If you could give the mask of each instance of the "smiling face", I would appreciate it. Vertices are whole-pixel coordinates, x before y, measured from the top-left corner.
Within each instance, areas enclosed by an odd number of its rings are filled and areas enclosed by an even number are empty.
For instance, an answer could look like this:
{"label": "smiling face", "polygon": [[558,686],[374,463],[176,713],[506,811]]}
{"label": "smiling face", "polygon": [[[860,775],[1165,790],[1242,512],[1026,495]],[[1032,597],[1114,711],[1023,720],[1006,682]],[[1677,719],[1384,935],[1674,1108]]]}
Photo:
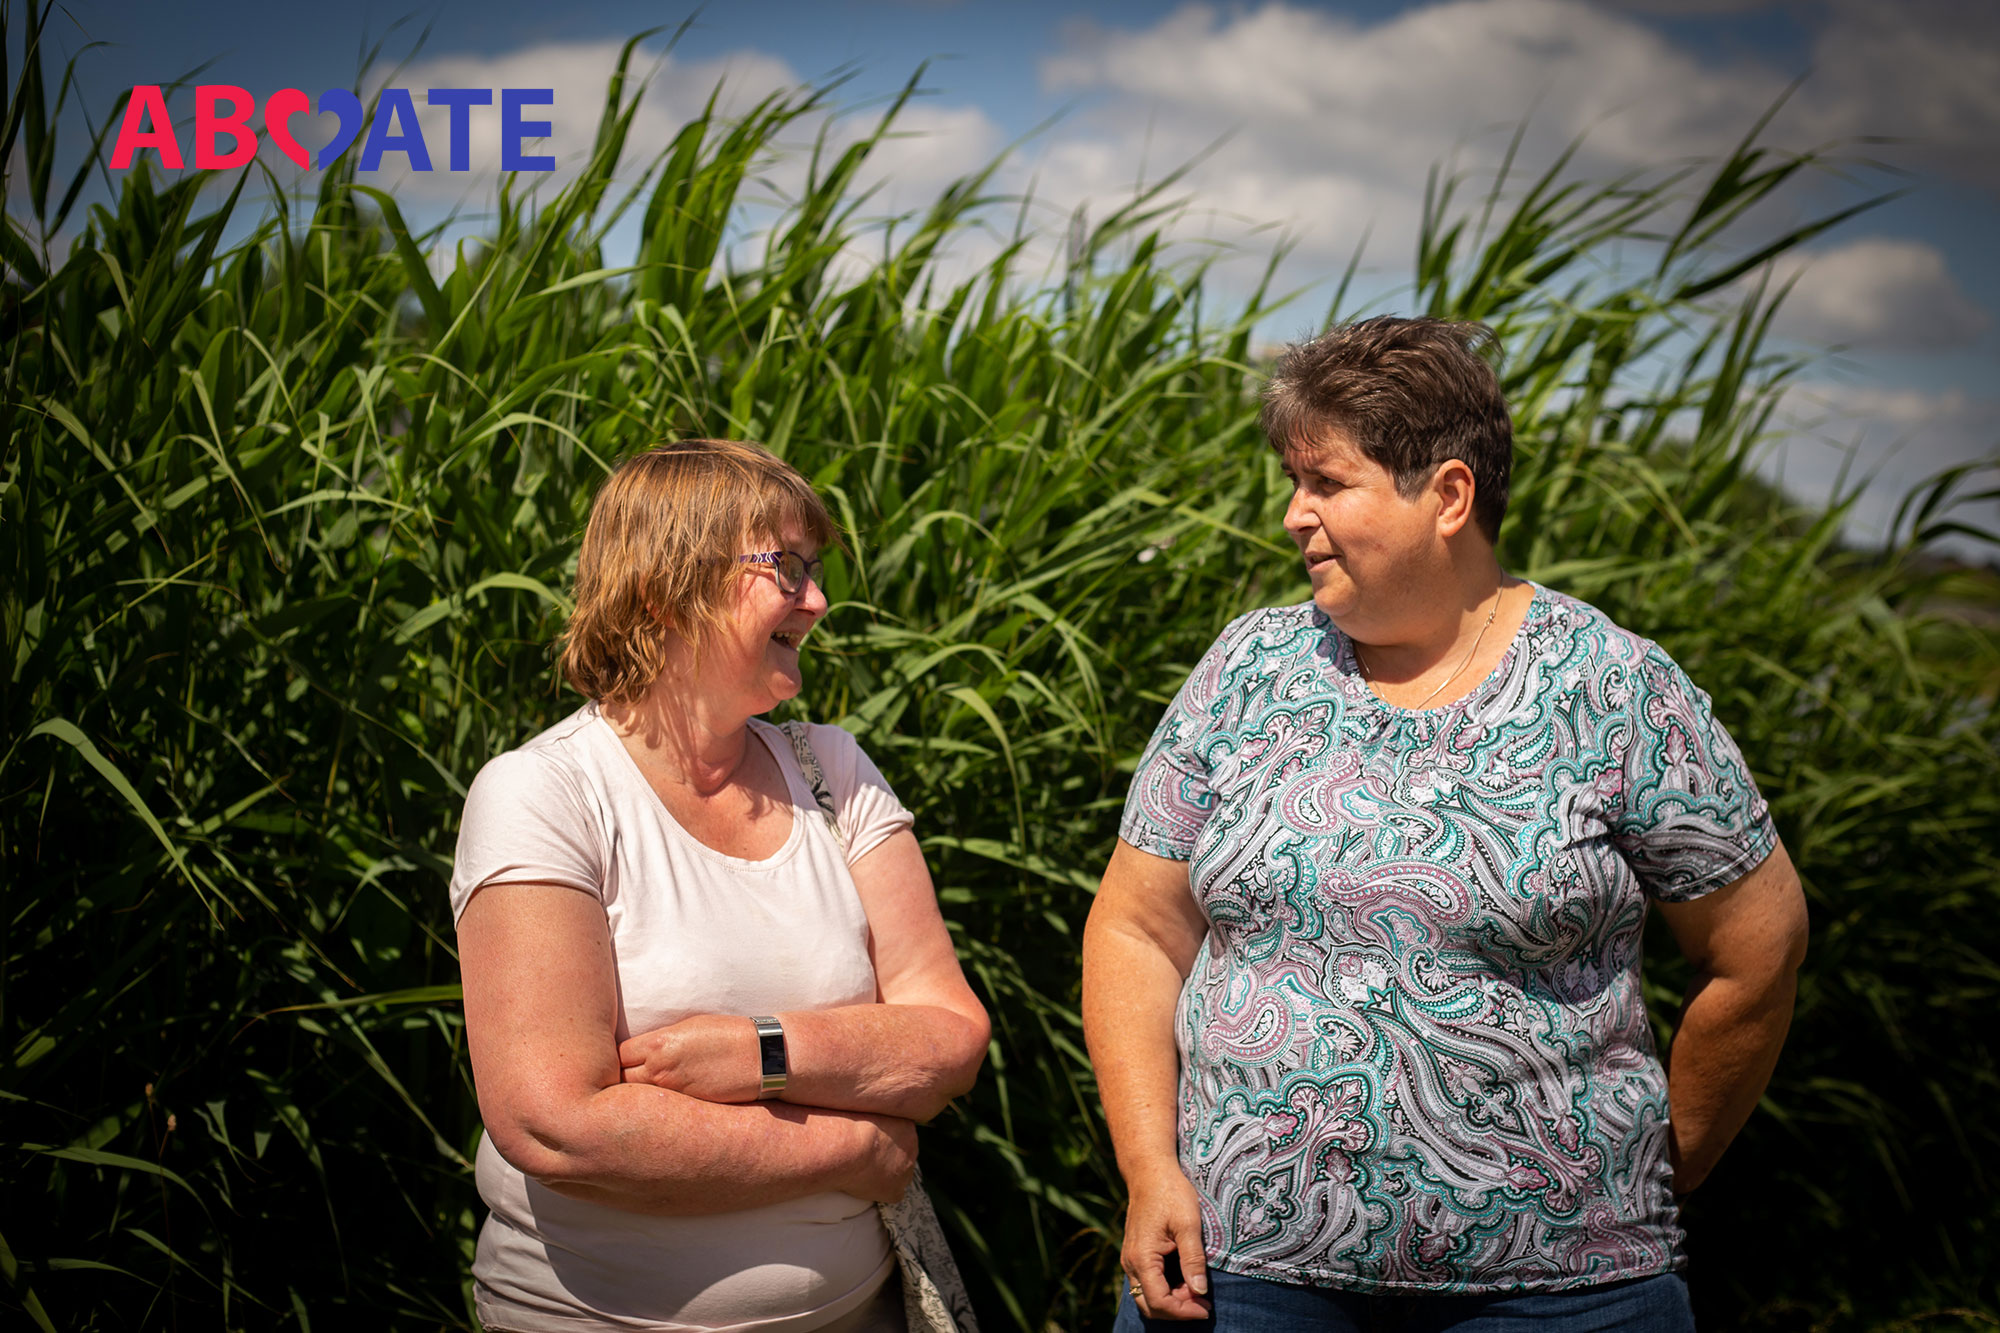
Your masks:
{"label": "smiling face", "polygon": [[1328,431],[1314,448],[1287,451],[1283,468],[1295,487],[1284,517],[1285,528],[1300,551],[1311,579],[1314,603],[1346,633],[1366,643],[1394,642],[1422,597],[1450,566],[1445,540],[1461,525],[1439,522],[1443,506],[1435,489],[1429,485],[1408,499],[1398,491],[1393,473],[1367,456],[1344,432]]}
{"label": "smiling face", "polygon": [[[799,654],[801,644],[827,610],[827,599],[816,581],[809,580],[796,596],[782,592],[773,566],[746,562],[739,565],[729,617],[702,646],[696,664],[697,689],[711,699],[734,701],[736,710],[758,715],[797,695],[802,687]],[[743,551],[785,548],[810,558],[817,555],[817,545],[795,530],[780,540],[746,542]]]}
{"label": "smiling face", "polygon": [[[676,692],[694,690],[704,704],[726,704],[732,713],[749,698],[758,713],[797,693],[797,643],[825,609],[824,595],[810,587],[789,598],[773,585],[772,567],[739,564],[734,556],[784,546],[805,555],[839,545],[838,531],[811,485],[797,471],[759,445],[741,441],[690,439],[652,446],[619,465],[596,494],[578,558],[575,605],[564,633],[560,666],[575,689],[595,700],[634,704],[660,686]],[[697,680],[691,673],[700,658],[729,664],[722,674]],[[767,644],[791,658],[776,666],[763,660]]]}

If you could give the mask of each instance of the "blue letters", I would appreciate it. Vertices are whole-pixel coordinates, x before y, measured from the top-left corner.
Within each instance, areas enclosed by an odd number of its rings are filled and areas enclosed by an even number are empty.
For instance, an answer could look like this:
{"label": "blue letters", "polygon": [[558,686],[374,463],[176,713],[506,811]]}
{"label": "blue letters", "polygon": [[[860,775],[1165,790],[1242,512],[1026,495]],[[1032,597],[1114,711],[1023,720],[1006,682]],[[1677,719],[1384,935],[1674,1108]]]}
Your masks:
{"label": "blue letters", "polygon": [[[375,117],[371,125],[359,165],[362,171],[378,171],[384,151],[405,151],[412,170],[426,172],[431,170],[430,158],[420,130],[412,97],[406,88],[385,88],[381,92]],[[392,133],[392,128],[400,123],[404,128],[401,133]]]}
{"label": "blue letters", "polygon": [[521,151],[523,139],[534,137],[549,137],[552,123],[545,121],[523,121],[522,108],[529,105],[553,105],[553,89],[508,89],[501,90],[502,122],[502,169],[507,171],[526,170],[554,170],[555,162],[554,156],[527,156]]}
{"label": "blue letters", "polygon": [[492,91],[487,89],[454,88],[444,89],[428,89],[427,100],[429,105],[449,107],[450,112],[449,169],[453,171],[469,170],[469,109],[473,106],[488,106],[492,104]]}

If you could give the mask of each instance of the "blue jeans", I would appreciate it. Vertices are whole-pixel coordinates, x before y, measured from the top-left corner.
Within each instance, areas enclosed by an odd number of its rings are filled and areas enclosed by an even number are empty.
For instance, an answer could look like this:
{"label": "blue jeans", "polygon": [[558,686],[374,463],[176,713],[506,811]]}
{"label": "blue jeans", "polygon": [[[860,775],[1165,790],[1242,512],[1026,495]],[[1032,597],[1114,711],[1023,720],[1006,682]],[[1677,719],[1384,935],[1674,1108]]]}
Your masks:
{"label": "blue jeans", "polygon": [[1396,1292],[1367,1294],[1277,1282],[1209,1270],[1214,1317],[1204,1321],[1142,1320],[1128,1290],[1121,1302],[1112,1333],[1526,1333],[1693,1333],[1694,1324],[1685,1282],[1675,1273],[1556,1292],[1459,1295],[1427,1295]]}

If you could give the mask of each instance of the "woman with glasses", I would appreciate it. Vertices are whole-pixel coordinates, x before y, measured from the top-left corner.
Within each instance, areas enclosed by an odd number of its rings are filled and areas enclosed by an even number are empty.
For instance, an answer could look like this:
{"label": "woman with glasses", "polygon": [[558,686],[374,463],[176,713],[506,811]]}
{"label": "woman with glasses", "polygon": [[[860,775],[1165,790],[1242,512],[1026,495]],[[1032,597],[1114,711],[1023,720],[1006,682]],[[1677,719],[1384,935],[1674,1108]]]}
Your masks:
{"label": "woman with glasses", "polygon": [[805,726],[803,746],[759,716],[800,692],[800,649],[827,608],[817,555],[836,535],[822,502],[797,472],[756,444],[692,439],[651,449],[620,466],[598,492],[584,536],[560,667],[588,702],[560,723],[483,767],[468,796],[451,888],[463,973],[468,1044],[485,1128],[477,1156],[477,1184],[489,1208],[474,1266],[476,1312],[487,1328],[509,1330],[741,1328],[825,1333],[903,1329],[896,1261],[875,1204],[899,1199],[915,1168],[915,1126],[970,1087],[987,1045],[988,1023],[955,958],[907,812],[847,731]]}
{"label": "woman with glasses", "polygon": [[[1115,851],[1084,933],[1084,1024],[1129,1202],[1122,1258],[1131,1283],[1114,1328],[1123,1333],[1196,1321],[1218,1333],[1550,1329],[1685,1333],[1691,1325],[1676,1197],[1700,1183],[1757,1103],[1786,1033],[1807,930],[1801,888],[1746,764],[1701,693],[1662,650],[1583,603],[1504,572],[1494,553],[1510,485],[1512,425],[1478,325],[1384,317],[1336,329],[1285,354],[1265,393],[1264,427],[1294,488],[1284,519],[1313,590],[1310,602],[1246,614],[1227,627],[1181,687],[1136,770]],[[1695,967],[1666,1068],[1656,1052],[1640,985],[1641,932],[1656,911]]]}

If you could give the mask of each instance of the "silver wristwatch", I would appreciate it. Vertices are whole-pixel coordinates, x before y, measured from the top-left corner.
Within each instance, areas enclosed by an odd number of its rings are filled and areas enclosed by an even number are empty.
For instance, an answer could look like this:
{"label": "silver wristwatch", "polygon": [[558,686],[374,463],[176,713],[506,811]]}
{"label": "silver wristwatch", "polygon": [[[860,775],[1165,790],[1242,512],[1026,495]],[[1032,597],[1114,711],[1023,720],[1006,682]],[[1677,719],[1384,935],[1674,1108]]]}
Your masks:
{"label": "silver wristwatch", "polygon": [[753,1016],[751,1020],[755,1026],[759,1039],[761,1075],[759,1098],[767,1099],[781,1096],[785,1089],[789,1070],[786,1045],[782,1025],[775,1016]]}

